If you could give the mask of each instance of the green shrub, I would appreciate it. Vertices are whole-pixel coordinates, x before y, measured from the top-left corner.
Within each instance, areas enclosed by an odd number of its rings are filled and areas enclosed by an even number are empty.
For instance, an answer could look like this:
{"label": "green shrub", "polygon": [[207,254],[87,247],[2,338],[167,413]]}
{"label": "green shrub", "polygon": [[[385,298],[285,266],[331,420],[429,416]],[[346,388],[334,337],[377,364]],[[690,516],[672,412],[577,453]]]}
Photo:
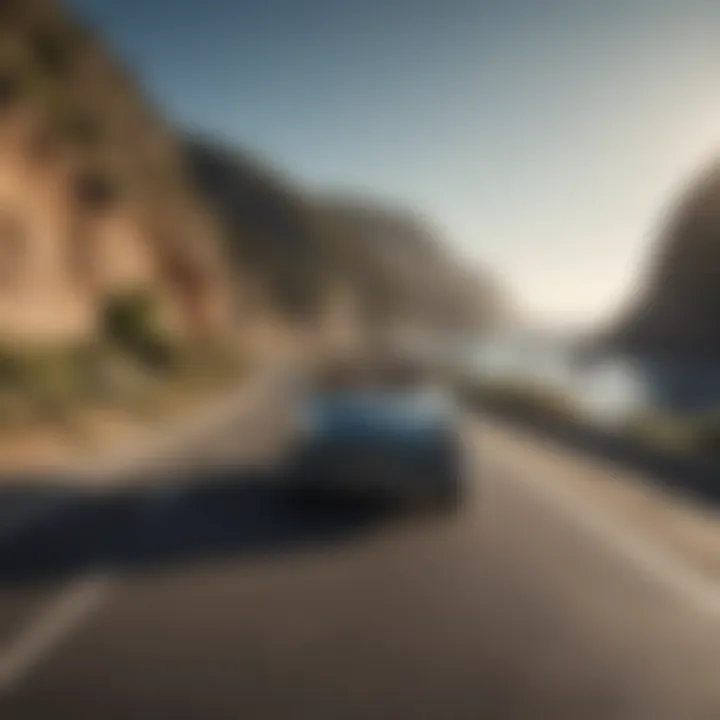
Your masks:
{"label": "green shrub", "polygon": [[164,331],[158,317],[156,300],[151,293],[144,291],[135,291],[120,294],[108,300],[104,309],[102,321],[102,334],[110,345],[127,354],[154,370],[167,370],[171,368],[176,358],[174,347]]}
{"label": "green shrub", "polygon": [[702,450],[713,453],[720,452],[720,418],[713,416],[714,417],[704,419],[700,433],[699,445]]}
{"label": "green shrub", "polygon": [[16,386],[23,383],[23,364],[21,356],[16,352],[4,347],[0,347],[0,386]]}
{"label": "green shrub", "polygon": [[694,415],[684,419],[684,424],[692,430],[692,448],[700,451],[712,453],[720,451],[720,413],[711,411]]}
{"label": "green shrub", "polygon": [[539,413],[562,419],[578,419],[583,415],[581,410],[571,395],[560,390],[529,379],[519,378],[483,379],[466,379],[462,381],[461,391],[468,393],[480,402],[502,407],[513,411]]}
{"label": "green shrub", "polygon": [[703,442],[703,423],[698,418],[690,416],[676,415],[660,411],[645,411],[630,418],[625,424],[623,428],[626,432],[642,441],[666,450],[677,451],[695,451],[701,449]]}
{"label": "green shrub", "polygon": [[78,404],[83,395],[81,384],[81,376],[70,361],[69,357],[63,355],[56,357],[47,357],[39,356],[28,360],[27,371],[30,385],[29,392],[33,404],[43,418],[55,420],[63,417]]}
{"label": "green shrub", "polygon": [[87,367],[79,362],[75,348],[41,348],[20,350],[3,346],[0,350],[0,395],[2,399],[2,414],[8,419],[30,416],[45,419],[61,419],[74,407],[88,398]]}

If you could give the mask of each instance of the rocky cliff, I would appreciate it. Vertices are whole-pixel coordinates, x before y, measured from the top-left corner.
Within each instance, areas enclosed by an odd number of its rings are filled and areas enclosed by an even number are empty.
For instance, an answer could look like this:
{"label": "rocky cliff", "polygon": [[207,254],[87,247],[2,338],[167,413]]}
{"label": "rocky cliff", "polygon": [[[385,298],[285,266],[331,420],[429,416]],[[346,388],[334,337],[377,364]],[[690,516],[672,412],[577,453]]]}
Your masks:
{"label": "rocky cliff", "polygon": [[241,329],[259,314],[293,322],[322,317],[331,309],[343,305],[342,322],[399,319],[473,329],[486,323],[492,294],[488,280],[449,255],[438,234],[414,214],[372,201],[309,197],[279,174],[240,152],[201,138],[183,136],[165,122],[95,36],[49,0],[0,0],[0,343],[70,343],[94,335],[114,297],[141,289],[156,294],[165,326],[177,334],[224,333],[233,325]]}
{"label": "rocky cliff", "polygon": [[201,138],[187,138],[185,145],[186,157],[199,190],[219,218],[234,261],[237,284],[237,318],[247,320],[254,302],[261,307],[272,307],[284,318],[299,320],[338,315],[338,306],[343,305],[344,323],[388,323],[396,321],[444,328],[482,329],[496,313],[499,294],[481,269],[464,266],[426,221],[415,214],[379,201],[352,197],[336,198],[309,196],[278,173],[271,170],[246,155]]}
{"label": "rocky cliff", "polygon": [[234,148],[223,146],[208,138],[186,137],[183,145],[186,161],[196,188],[217,219],[234,269],[236,297],[235,309],[238,322],[247,321],[254,310],[272,307],[280,314],[292,320],[313,317],[322,303],[322,290],[329,276],[326,264],[326,248],[311,213],[292,184],[267,165]]}
{"label": "rocky cliff", "polygon": [[669,214],[655,257],[633,306],[611,336],[612,345],[631,352],[676,355],[720,356],[720,162],[716,162],[703,170],[674,206]]}
{"label": "rocky cliff", "polygon": [[1,0],[0,5],[0,334],[5,341],[37,343],[76,341],[96,332],[107,301],[120,293],[142,288],[156,293],[166,326],[177,333],[217,332],[228,325],[229,282],[216,226],[189,182],[182,153],[171,132],[130,79],[91,33],[63,12],[53,0]]}
{"label": "rocky cliff", "polygon": [[369,313],[436,330],[481,331],[490,327],[500,314],[501,293],[486,271],[478,265],[464,261],[454,254],[440,232],[423,217],[411,210],[395,207],[381,201],[346,197],[326,199],[317,204],[317,212],[334,224],[334,239],[341,257],[345,257],[349,276]]}

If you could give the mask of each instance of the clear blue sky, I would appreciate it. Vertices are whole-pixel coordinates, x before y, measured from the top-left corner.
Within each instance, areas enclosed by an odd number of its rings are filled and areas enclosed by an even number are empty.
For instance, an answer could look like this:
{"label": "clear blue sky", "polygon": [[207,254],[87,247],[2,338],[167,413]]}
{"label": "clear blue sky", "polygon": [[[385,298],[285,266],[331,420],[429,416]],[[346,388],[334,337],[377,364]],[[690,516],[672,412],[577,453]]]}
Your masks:
{"label": "clear blue sky", "polygon": [[221,135],[259,152],[309,186],[355,188],[399,199],[429,215],[459,247],[493,267],[525,306],[543,318],[568,321],[605,315],[633,289],[661,213],[688,175],[714,156],[720,135],[720,3],[716,0],[255,0],[74,0],[68,3],[98,27],[139,75],[160,106],[180,122]]}

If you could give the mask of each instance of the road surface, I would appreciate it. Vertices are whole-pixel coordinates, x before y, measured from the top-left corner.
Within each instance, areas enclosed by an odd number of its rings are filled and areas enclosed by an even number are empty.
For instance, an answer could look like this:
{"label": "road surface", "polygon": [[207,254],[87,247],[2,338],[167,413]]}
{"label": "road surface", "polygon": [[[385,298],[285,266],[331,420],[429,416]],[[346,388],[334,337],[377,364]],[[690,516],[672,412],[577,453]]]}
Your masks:
{"label": "road surface", "polygon": [[[237,469],[238,436],[250,431],[246,423],[219,431],[184,475],[92,496],[77,493],[61,511],[3,543],[0,558],[0,718],[11,720],[70,718],[77,720],[292,719],[487,720],[717,720],[720,716],[720,612],[710,584],[685,584],[681,568],[648,561],[620,535],[602,531],[604,519],[592,509],[559,501],[553,477],[542,477],[518,455],[483,443],[482,427],[472,423],[468,439],[479,460],[468,508],[457,518],[419,518],[380,523],[368,518],[296,512],[261,471]],[[251,424],[262,437],[273,435],[273,422]]]}

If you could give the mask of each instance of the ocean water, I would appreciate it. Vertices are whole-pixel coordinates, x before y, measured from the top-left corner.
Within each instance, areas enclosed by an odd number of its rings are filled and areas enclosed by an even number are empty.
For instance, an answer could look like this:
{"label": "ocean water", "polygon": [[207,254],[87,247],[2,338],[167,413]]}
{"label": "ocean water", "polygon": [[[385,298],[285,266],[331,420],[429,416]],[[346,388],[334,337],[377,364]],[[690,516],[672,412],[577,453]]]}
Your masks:
{"label": "ocean water", "polygon": [[639,412],[658,411],[679,414],[690,414],[720,411],[720,364],[712,362],[672,362],[648,359],[640,360],[618,355],[607,354],[582,359],[572,338],[517,334],[493,338],[474,348],[471,360],[473,371],[486,378],[494,378],[534,380],[570,394],[592,417],[612,423],[622,421]]}

